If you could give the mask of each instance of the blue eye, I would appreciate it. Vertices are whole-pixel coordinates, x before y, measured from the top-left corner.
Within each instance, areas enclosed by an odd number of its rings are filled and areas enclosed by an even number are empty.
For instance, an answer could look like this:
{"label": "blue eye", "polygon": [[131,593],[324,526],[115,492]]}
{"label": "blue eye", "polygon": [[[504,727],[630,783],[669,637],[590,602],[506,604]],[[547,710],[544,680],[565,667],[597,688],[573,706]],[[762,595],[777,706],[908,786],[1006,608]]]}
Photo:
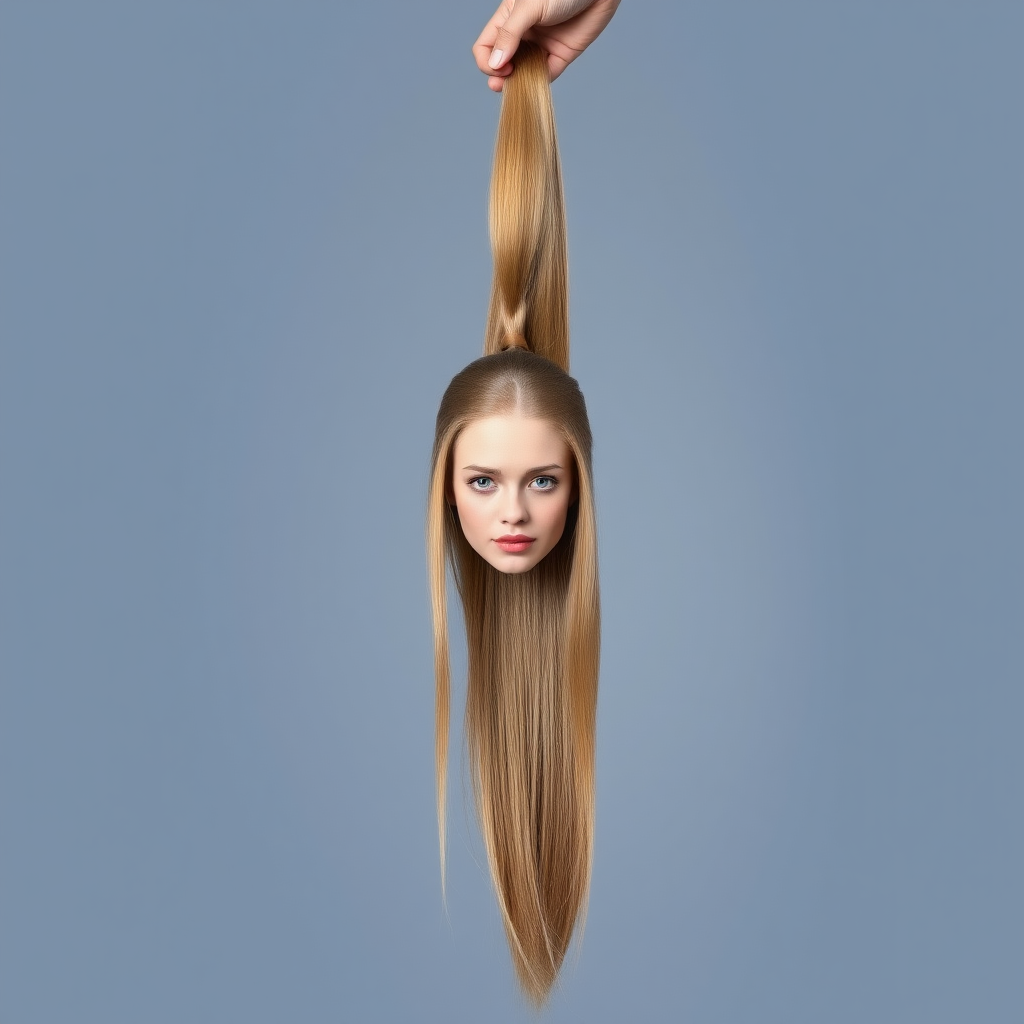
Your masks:
{"label": "blue eye", "polygon": [[493,485],[493,480],[489,477],[481,476],[472,479],[468,482],[470,487],[475,490],[484,491],[491,489]]}
{"label": "blue eye", "polygon": [[557,481],[555,478],[548,476],[542,476],[534,479],[534,486],[539,490],[551,490],[557,486]]}

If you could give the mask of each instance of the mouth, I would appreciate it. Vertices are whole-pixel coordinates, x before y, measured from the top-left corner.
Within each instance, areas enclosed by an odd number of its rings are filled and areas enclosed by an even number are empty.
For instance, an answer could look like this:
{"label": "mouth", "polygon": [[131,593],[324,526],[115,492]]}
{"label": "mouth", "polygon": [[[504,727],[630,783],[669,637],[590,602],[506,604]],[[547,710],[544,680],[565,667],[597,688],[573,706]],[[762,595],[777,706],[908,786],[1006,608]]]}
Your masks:
{"label": "mouth", "polygon": [[521,553],[526,551],[534,542],[536,539],[525,535],[507,535],[495,539],[494,541],[501,549],[507,553]]}

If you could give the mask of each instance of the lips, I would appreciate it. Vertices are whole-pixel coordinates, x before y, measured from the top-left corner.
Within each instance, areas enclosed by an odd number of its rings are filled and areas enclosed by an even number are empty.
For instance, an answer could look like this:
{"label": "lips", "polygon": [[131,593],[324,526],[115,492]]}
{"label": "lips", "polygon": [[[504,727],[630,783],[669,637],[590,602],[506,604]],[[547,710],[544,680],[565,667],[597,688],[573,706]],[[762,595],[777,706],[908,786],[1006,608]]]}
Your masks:
{"label": "lips", "polygon": [[495,543],[506,553],[521,553],[527,550],[534,542],[536,539],[525,535],[506,535],[495,539]]}

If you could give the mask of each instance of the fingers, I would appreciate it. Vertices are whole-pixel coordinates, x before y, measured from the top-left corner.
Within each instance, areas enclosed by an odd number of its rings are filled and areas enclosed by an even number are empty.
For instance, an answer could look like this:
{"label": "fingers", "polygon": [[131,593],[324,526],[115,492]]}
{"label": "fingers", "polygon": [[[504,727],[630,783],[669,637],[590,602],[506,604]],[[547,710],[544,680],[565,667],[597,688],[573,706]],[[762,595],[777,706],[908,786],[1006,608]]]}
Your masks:
{"label": "fingers", "polygon": [[[542,13],[540,0],[505,0],[485,27],[473,47],[473,53],[479,69],[489,76],[490,88],[500,91],[500,80],[510,74],[512,69],[510,62],[516,51],[524,33],[538,21]],[[497,88],[494,83],[494,78],[498,80]]]}
{"label": "fingers", "polygon": [[542,14],[541,5],[537,0],[516,0],[507,19],[498,27],[490,56],[488,60],[488,66],[493,74],[506,67],[516,51],[525,32],[538,22]]}

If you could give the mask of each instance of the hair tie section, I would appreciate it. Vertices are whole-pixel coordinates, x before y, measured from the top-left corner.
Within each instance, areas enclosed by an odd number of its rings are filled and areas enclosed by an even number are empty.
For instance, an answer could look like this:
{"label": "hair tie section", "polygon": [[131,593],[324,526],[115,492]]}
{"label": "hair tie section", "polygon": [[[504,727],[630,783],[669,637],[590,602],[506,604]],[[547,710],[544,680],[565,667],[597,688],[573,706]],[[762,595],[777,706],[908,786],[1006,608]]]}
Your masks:
{"label": "hair tie section", "polygon": [[524,335],[520,332],[508,331],[505,336],[502,347],[503,350],[514,349],[522,349],[530,352],[530,347]]}

